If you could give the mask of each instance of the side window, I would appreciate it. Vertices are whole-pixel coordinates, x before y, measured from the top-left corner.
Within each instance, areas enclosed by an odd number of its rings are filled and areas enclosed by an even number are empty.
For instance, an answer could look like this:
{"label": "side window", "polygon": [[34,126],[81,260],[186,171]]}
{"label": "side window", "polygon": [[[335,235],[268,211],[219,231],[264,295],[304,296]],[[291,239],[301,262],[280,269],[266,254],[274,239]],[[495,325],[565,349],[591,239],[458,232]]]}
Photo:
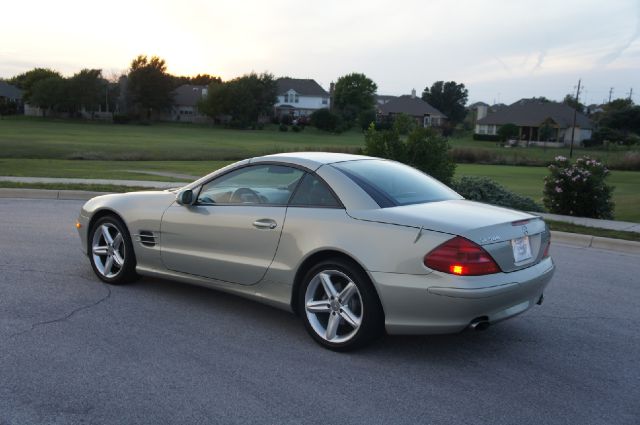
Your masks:
{"label": "side window", "polygon": [[290,202],[290,206],[302,206],[325,207],[340,207],[340,204],[325,183],[316,176],[306,173],[294,195]]}
{"label": "side window", "polygon": [[211,181],[204,185],[198,196],[197,203],[208,205],[230,205],[245,204],[268,205],[286,205],[304,172],[295,168],[278,165],[257,165],[246,167],[233,171]]}

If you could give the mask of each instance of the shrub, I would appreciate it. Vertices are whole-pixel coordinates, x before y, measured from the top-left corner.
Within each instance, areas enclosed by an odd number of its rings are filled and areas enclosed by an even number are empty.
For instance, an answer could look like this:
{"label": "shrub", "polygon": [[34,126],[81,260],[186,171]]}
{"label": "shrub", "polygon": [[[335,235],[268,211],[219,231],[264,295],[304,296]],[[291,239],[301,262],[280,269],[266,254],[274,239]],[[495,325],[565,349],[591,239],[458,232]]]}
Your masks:
{"label": "shrub", "polygon": [[640,152],[626,152],[622,158],[614,162],[611,162],[608,164],[610,168],[618,170],[640,171]]}
{"label": "shrub", "polygon": [[500,140],[504,142],[513,139],[517,139],[519,135],[519,128],[517,125],[510,123],[502,125],[498,130],[497,134]]}
{"label": "shrub", "polygon": [[290,115],[282,115],[280,119],[280,123],[286,125],[291,125],[293,121],[293,117]]}
{"label": "shrub", "polygon": [[122,114],[114,114],[113,117],[113,123],[116,124],[126,124],[130,123],[132,119],[130,115]]}
{"label": "shrub", "polygon": [[400,113],[393,118],[393,129],[397,131],[400,135],[407,135],[417,127],[417,124],[414,118],[404,113]]}
{"label": "shrub", "polygon": [[292,127],[292,131],[297,132],[299,132],[304,128],[298,125],[293,125]]}
{"label": "shrub", "polygon": [[364,131],[368,128],[371,123],[375,123],[376,121],[376,114],[374,110],[372,109],[368,109],[370,110],[365,110],[360,112],[358,116],[358,121],[362,130]]}
{"label": "shrub", "polygon": [[410,165],[418,169],[428,173],[435,178],[446,184],[450,183],[455,172],[456,165],[449,155],[449,145],[447,140],[443,137],[437,134],[436,130],[421,128],[417,128],[408,135],[406,143],[406,157]]}
{"label": "shrub", "polygon": [[450,183],[455,171],[455,164],[449,155],[449,146],[447,140],[440,136],[432,129],[417,128],[410,133],[406,140],[401,140],[398,132],[394,130],[377,131],[373,122],[365,134],[365,151],[367,155],[391,159],[402,162],[427,173],[446,184]]}
{"label": "shrub", "polygon": [[474,134],[472,139],[479,141],[493,141],[495,142],[500,141],[500,137],[498,135],[480,134]]}
{"label": "shrub", "polygon": [[279,131],[286,132],[288,131],[288,126],[285,124],[283,123],[279,125]]}
{"label": "shrub", "polygon": [[542,211],[542,207],[530,198],[513,193],[498,183],[486,177],[466,177],[453,181],[452,188],[465,198],[471,200],[526,211]]}
{"label": "shrub", "polygon": [[310,117],[310,125],[314,126],[320,130],[331,132],[336,132],[341,125],[341,120],[339,116],[333,113],[327,109],[321,109],[312,113]]}
{"label": "shrub", "polygon": [[549,211],[553,213],[584,217],[607,219],[613,218],[614,205],[611,199],[614,188],[605,184],[605,180],[610,171],[601,162],[587,157],[578,158],[573,165],[566,157],[558,156],[548,168],[551,174],[544,179],[544,204]]}

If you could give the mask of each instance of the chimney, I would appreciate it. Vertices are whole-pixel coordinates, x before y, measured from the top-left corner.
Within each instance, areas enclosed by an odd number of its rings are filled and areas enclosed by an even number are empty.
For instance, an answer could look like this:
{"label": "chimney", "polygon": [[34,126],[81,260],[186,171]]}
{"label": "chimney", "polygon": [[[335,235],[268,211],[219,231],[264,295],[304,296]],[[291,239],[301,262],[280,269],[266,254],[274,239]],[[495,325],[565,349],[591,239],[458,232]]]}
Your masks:
{"label": "chimney", "polygon": [[412,89],[411,94],[411,98],[415,99],[416,97],[416,90],[414,89]]}
{"label": "chimney", "polygon": [[487,116],[488,108],[486,105],[478,105],[476,109],[476,122],[481,119]]}

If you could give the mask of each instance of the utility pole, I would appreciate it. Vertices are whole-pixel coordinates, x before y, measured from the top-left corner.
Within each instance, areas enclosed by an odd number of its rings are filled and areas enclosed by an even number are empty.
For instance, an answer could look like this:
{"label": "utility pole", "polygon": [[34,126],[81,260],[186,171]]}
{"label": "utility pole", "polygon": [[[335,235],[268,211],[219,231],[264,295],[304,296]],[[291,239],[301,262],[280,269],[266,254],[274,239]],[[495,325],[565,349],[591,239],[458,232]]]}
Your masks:
{"label": "utility pole", "polygon": [[[573,149],[575,132],[577,113],[577,109],[574,108],[573,121],[571,136],[570,155],[570,160],[572,157]],[[579,99],[581,83],[581,79],[579,79],[579,82],[577,87],[576,98],[576,103],[579,104]]]}
{"label": "utility pole", "polygon": [[629,100],[632,100],[633,92],[633,88],[630,88],[629,96]]}
{"label": "utility pole", "polygon": [[609,91],[609,98],[608,103],[611,103],[612,94],[614,89],[612,86]]}

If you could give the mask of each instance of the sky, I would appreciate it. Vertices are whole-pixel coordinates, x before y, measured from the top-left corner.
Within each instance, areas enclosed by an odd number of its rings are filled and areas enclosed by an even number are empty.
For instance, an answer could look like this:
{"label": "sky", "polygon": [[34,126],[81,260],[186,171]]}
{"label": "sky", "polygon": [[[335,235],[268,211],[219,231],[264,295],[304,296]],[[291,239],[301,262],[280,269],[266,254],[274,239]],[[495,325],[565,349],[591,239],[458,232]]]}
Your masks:
{"label": "sky", "polygon": [[580,97],[584,104],[599,103],[608,98],[613,86],[613,98],[627,97],[633,87],[633,100],[640,104],[640,0],[535,0],[428,0],[306,1],[130,0],[93,1],[81,0],[22,0],[5,2],[0,8],[0,78],[8,78],[36,67],[49,67],[69,76],[83,68],[101,68],[105,77],[114,77],[126,71],[133,58],[140,54],[155,55],[165,59],[170,72],[177,75],[214,74],[226,80],[251,72],[269,72],[277,76],[316,79],[325,89],[340,76],[353,72],[362,72],[378,84],[378,94],[399,95],[421,90],[438,80],[462,82],[469,89],[469,103],[477,101],[511,103],[523,97],[542,96],[560,101],[567,93],[574,93],[580,78],[584,89]]}

